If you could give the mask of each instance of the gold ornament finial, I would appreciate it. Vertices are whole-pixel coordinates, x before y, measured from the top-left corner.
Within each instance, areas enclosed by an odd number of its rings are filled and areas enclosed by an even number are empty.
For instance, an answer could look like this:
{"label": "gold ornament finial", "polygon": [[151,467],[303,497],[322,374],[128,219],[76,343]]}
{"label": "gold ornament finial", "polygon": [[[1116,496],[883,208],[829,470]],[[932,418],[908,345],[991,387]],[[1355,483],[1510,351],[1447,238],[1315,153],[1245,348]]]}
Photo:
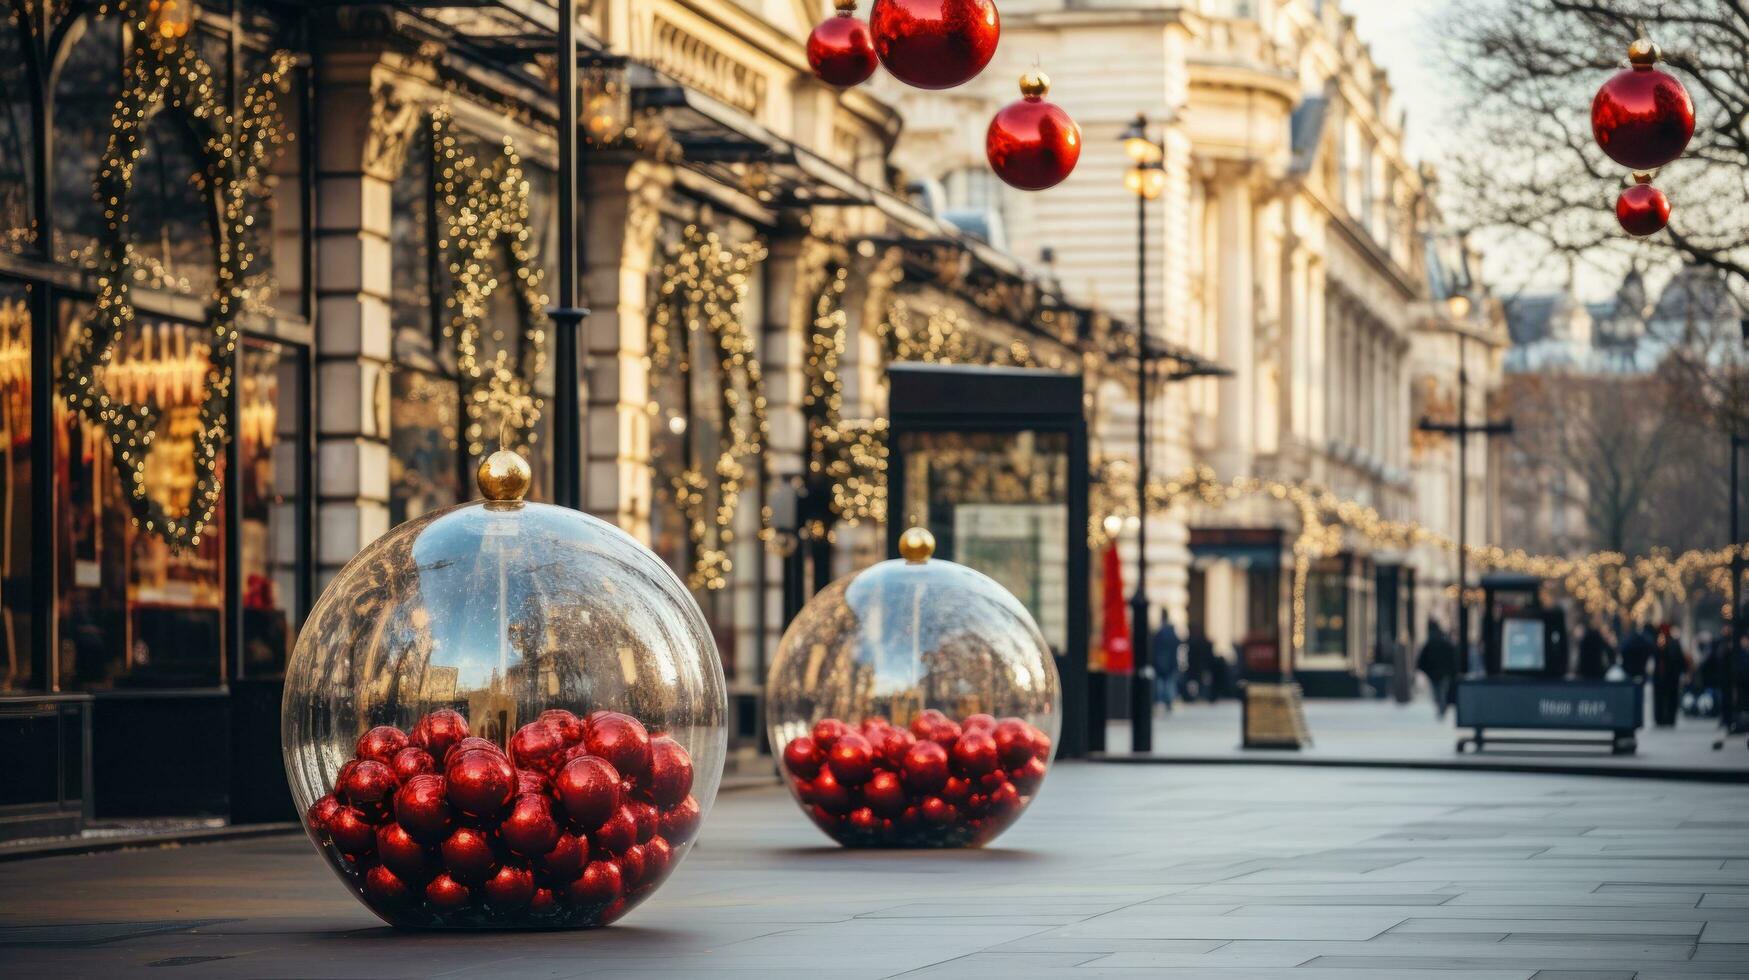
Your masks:
{"label": "gold ornament finial", "polygon": [[532,482],[532,473],[529,463],[518,453],[505,449],[500,449],[492,453],[481,462],[477,471],[477,483],[482,494],[487,500],[499,502],[523,500]]}
{"label": "gold ornament finial", "polygon": [[1041,99],[1049,93],[1050,81],[1049,76],[1039,69],[1035,68],[1026,72],[1020,77],[1019,86],[1022,96],[1028,99]]}
{"label": "gold ornament finial", "polygon": [[908,563],[919,564],[929,561],[934,551],[936,543],[933,534],[925,528],[919,526],[907,529],[900,537],[898,547],[901,555]]}
{"label": "gold ornament finial", "polygon": [[857,7],[857,0],[835,0],[835,7],[838,13],[843,16],[850,16],[855,14]]}
{"label": "gold ornament finial", "polygon": [[1633,179],[1636,184],[1650,184],[1653,179],[1653,174],[1648,171],[1637,171],[1633,173]]}
{"label": "gold ornament finial", "polygon": [[1637,68],[1648,68],[1656,64],[1661,58],[1661,51],[1659,46],[1646,37],[1640,37],[1631,43],[1628,52],[1630,63]]}

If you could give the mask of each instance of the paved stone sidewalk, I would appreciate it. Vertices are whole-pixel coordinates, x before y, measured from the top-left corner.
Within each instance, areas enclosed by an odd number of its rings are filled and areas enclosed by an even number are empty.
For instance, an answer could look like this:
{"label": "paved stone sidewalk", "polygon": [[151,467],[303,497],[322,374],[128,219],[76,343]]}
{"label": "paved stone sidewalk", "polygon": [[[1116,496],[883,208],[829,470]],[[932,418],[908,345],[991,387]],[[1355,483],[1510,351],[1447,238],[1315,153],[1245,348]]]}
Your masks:
{"label": "paved stone sidewalk", "polygon": [[424,976],[635,977],[1176,977],[1398,980],[1749,977],[1749,787],[1575,776],[1316,768],[1060,764],[1034,809],[990,850],[958,853],[847,853],[827,844],[778,789],[740,791],[720,800],[694,853],[664,889],[615,928],[593,933],[409,934],[382,928],[344,893],[300,836],[171,848],[0,864],[0,977],[420,977]]}

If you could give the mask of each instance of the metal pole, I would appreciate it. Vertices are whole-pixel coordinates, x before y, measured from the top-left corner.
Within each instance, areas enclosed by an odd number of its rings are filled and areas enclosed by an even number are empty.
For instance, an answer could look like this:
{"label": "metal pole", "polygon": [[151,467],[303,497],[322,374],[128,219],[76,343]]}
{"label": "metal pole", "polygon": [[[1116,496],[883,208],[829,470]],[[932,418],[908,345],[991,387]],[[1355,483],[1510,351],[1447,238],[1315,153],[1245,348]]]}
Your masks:
{"label": "metal pole", "polygon": [[1734,719],[1736,686],[1735,665],[1741,626],[1738,620],[1740,609],[1740,583],[1743,572],[1743,560],[1737,548],[1742,539],[1740,523],[1740,510],[1739,455],[1744,440],[1734,432],[1730,437],[1730,537],[1732,549],[1729,586],[1727,592],[1730,609],[1728,640],[1721,665],[1722,689],[1720,700],[1721,721],[1725,736],[1730,736]]}
{"label": "metal pole", "polygon": [[1148,462],[1149,356],[1146,325],[1146,193],[1137,193],[1137,392],[1138,410],[1137,433],[1137,505],[1138,521],[1136,582],[1131,601],[1132,633],[1131,722],[1132,753],[1146,753],[1152,751],[1152,715],[1153,693],[1148,661],[1149,647],[1149,603],[1147,593],[1147,558],[1148,512],[1147,500]]}
{"label": "metal pole", "polygon": [[[1461,331],[1457,334],[1458,352],[1458,422],[1455,435],[1457,442],[1458,514],[1457,527],[1457,632],[1459,659],[1457,677],[1463,676],[1469,670],[1469,618],[1466,604],[1467,566],[1467,534],[1468,514],[1467,447],[1468,437],[1466,336]],[[1450,695],[1455,698],[1455,682]]]}
{"label": "metal pole", "polygon": [[555,337],[555,408],[553,418],[553,500],[562,506],[580,510],[584,501],[582,493],[579,327],[589,311],[578,306],[578,264],[577,183],[578,83],[576,29],[576,0],[559,0],[557,96],[558,116],[558,286],[557,307],[550,311]]}

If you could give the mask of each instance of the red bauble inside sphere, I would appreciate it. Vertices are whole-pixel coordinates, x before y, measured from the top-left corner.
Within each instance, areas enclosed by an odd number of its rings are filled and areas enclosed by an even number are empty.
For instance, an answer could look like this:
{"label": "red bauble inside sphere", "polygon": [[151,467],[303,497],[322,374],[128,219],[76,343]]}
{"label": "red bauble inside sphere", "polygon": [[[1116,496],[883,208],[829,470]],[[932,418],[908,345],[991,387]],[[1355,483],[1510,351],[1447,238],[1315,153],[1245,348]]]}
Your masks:
{"label": "red bauble inside sphere", "polygon": [[509,804],[516,785],[515,770],[503,755],[480,750],[466,750],[455,755],[446,770],[445,779],[449,803],[463,814],[477,818],[497,814]]}
{"label": "red bauble inside sphere", "polygon": [[993,118],[986,132],[986,155],[992,170],[1006,183],[1018,189],[1031,191],[1042,190],[1058,184],[1070,174],[1078,161],[1082,142],[1079,127],[1067,113],[1055,104],[1044,100],[1048,83],[1041,74],[1030,73],[1022,79],[1023,98],[1004,107]]}
{"label": "red bauble inside sphere", "polygon": [[621,852],[637,843],[637,827],[636,818],[628,806],[622,806],[600,825],[590,838],[597,849],[613,852]]}
{"label": "red bauble inside sphere", "polygon": [[674,846],[681,846],[692,840],[696,834],[702,819],[702,810],[695,798],[689,795],[686,799],[672,808],[663,811],[659,821],[660,835],[668,840]]}
{"label": "red bauble inside sphere", "polygon": [[444,873],[437,876],[426,886],[425,892],[426,900],[438,910],[451,911],[465,907],[470,900],[471,894],[468,887],[458,882],[448,874]]}
{"label": "red bauble inside sphere", "polygon": [[435,761],[431,755],[421,748],[408,746],[396,753],[390,762],[391,767],[400,781],[404,783],[417,775],[435,773],[436,769]]}
{"label": "red bauble inside sphere", "polygon": [[398,877],[406,881],[422,883],[428,880],[437,870],[432,857],[423,845],[398,824],[387,824],[377,832],[377,852],[382,863]]}
{"label": "red bauble inside sphere", "polygon": [[1004,767],[1015,767],[1023,764],[1034,755],[1033,728],[1019,718],[1005,718],[997,724],[993,736],[997,747],[999,760]]}
{"label": "red bauble inside sphere", "polygon": [[869,18],[875,49],[882,64],[900,81],[922,89],[943,89],[961,85],[979,74],[995,53],[1000,35],[999,15],[994,0],[876,0]]}
{"label": "red bauble inside sphere", "polygon": [[1631,235],[1643,237],[1654,234],[1667,226],[1670,214],[1670,206],[1665,194],[1648,183],[1640,183],[1629,187],[1620,194],[1616,206],[1616,213],[1620,226]]}
{"label": "red bauble inside sphere", "polygon": [[355,859],[368,855],[374,850],[376,839],[376,829],[356,807],[342,806],[330,818],[327,825],[330,838],[341,853]]}
{"label": "red bauble inside sphere", "polygon": [[534,877],[528,869],[505,865],[483,884],[482,891],[488,904],[500,910],[511,910],[524,907],[533,899],[535,891]]}
{"label": "red bauble inside sphere", "polygon": [[829,751],[827,763],[839,782],[849,786],[857,786],[867,781],[873,770],[873,749],[867,739],[855,732],[849,732],[839,738]]}
{"label": "red bauble inside sphere", "polygon": [[933,741],[918,741],[905,755],[903,779],[908,788],[919,793],[932,793],[940,790],[949,776],[950,761],[948,752]]}
{"label": "red bauble inside sphere", "polygon": [[590,754],[602,757],[612,764],[622,778],[641,783],[648,775],[651,759],[650,737],[642,723],[628,715],[615,712],[593,716],[587,725],[584,743]]}
{"label": "red bauble inside sphere", "polygon": [[888,727],[870,739],[882,761],[887,768],[897,769],[903,766],[905,755],[916,742],[916,738],[909,730],[893,727]]}
{"label": "red bauble inside sphere", "polygon": [[975,713],[965,718],[961,725],[965,732],[979,731],[992,732],[996,726],[997,721],[993,716],[986,713]]}
{"label": "red bauble inside sphere", "polygon": [[386,814],[391,807],[391,799],[399,787],[399,781],[394,772],[388,765],[372,760],[362,760],[345,771],[345,777],[336,785],[337,795],[345,802],[359,809],[369,818],[375,820]]}
{"label": "red bauble inside sphere", "polygon": [[660,812],[654,805],[641,801],[635,801],[625,804],[633,819],[636,843],[641,844],[646,843],[656,835],[659,829]]}
{"label": "red bauble inside sphere", "polygon": [[808,39],[806,50],[808,61],[816,77],[831,85],[842,88],[854,86],[868,79],[876,68],[877,61],[871,32],[866,24],[852,15],[841,15],[828,18],[815,27]]}
{"label": "red bauble inside sphere", "polygon": [[672,866],[673,848],[664,837],[656,836],[644,845],[646,865],[645,874],[645,884],[653,884],[661,879]]}
{"label": "red bauble inside sphere", "polygon": [[539,887],[535,891],[527,907],[529,913],[536,916],[545,916],[550,915],[557,911],[557,899],[554,892],[551,888]]}
{"label": "red bauble inside sphere", "polygon": [[1010,777],[1015,787],[1023,794],[1029,795],[1036,792],[1046,773],[1046,766],[1039,758],[1035,758],[1010,772]]}
{"label": "red bauble inside sphere", "polygon": [[550,772],[556,769],[561,762],[568,747],[561,728],[555,724],[538,721],[521,727],[511,738],[509,755],[515,766],[540,772]]}
{"label": "red bauble inside sphere", "polygon": [[794,777],[805,780],[814,778],[824,761],[824,756],[810,736],[800,736],[788,742],[783,751],[784,765]]}
{"label": "red bauble inside sphere", "polygon": [[328,832],[328,824],[343,805],[331,792],[318,799],[307,811],[307,824],[309,832],[320,841]]}
{"label": "red bauble inside sphere", "polygon": [[542,795],[548,794],[552,786],[546,774],[526,769],[516,769],[516,795],[531,793]]}
{"label": "red bauble inside sphere", "polygon": [[693,765],[690,755],[678,742],[667,736],[660,736],[651,741],[651,762],[649,783],[650,799],[659,807],[667,807],[678,803],[688,795],[694,778]]}
{"label": "red bauble inside sphere", "polygon": [[395,796],[395,808],[397,821],[407,832],[427,846],[435,846],[448,837],[451,821],[444,777],[433,774],[421,774],[410,778]]}
{"label": "red bauble inside sphere", "polygon": [[497,869],[498,861],[490,837],[483,831],[469,827],[458,827],[440,847],[441,858],[451,877],[467,885],[481,884]]}
{"label": "red bauble inside sphere", "polygon": [[571,880],[582,870],[586,854],[587,840],[565,832],[559,838],[554,847],[535,861],[536,868],[549,881],[561,883]]}
{"label": "red bauble inside sphere", "polygon": [[606,905],[619,898],[623,887],[623,879],[621,869],[617,862],[610,860],[597,860],[589,863],[578,877],[565,888],[565,895],[572,902],[583,905]]}
{"label": "red bauble inside sphere", "polygon": [[838,739],[850,731],[849,727],[844,722],[831,718],[827,718],[816,723],[812,730],[812,740],[815,746],[822,754],[822,762],[824,758],[824,753],[828,752]]}
{"label": "red bauble inside sphere", "polygon": [[995,738],[983,729],[967,731],[956,743],[951,754],[954,770],[968,777],[979,777],[998,768],[998,747]]}
{"label": "red bauble inside sphere", "polygon": [[849,789],[839,781],[831,768],[824,768],[810,784],[808,795],[810,801],[830,813],[839,814],[847,812],[851,807],[851,797]]}
{"label": "red bauble inside sphere", "polygon": [[1613,161],[1636,170],[1651,170],[1669,163],[1680,155],[1693,135],[1695,123],[1694,105],[1686,89],[1676,78],[1648,63],[1619,72],[1604,83],[1595,95],[1591,112],[1594,139]]}
{"label": "red bauble inside sphere", "polygon": [[901,814],[907,804],[907,798],[903,784],[898,774],[888,771],[881,771],[875,773],[863,787],[863,799],[879,815],[885,817],[894,817]]}
{"label": "red bauble inside sphere", "polygon": [[584,723],[573,713],[564,709],[548,709],[538,716],[537,721],[544,722],[557,726],[566,742],[574,744],[582,741],[585,733]]}
{"label": "red bauble inside sphere", "polygon": [[398,728],[384,725],[375,727],[360,736],[355,745],[355,755],[360,759],[369,759],[389,765],[397,753],[409,745],[408,737]]}
{"label": "red bauble inside sphere", "polygon": [[444,759],[449,749],[458,742],[469,735],[469,728],[465,718],[452,709],[441,709],[427,714],[415,725],[411,737],[412,744],[423,748],[437,760]]}
{"label": "red bauble inside sphere", "polygon": [[511,810],[500,826],[500,837],[509,849],[525,856],[533,857],[545,854],[556,845],[560,834],[560,827],[552,812],[551,805],[547,797],[535,794],[523,794],[514,799]]}
{"label": "red bauble inside sphere", "polygon": [[482,737],[474,736],[468,736],[453,744],[444,754],[442,763],[446,766],[464,751],[483,751],[509,758],[504,750],[495,743]]}
{"label": "red bauble inside sphere", "polygon": [[404,907],[413,903],[414,893],[401,878],[382,865],[372,866],[365,876],[364,892],[374,906],[394,909]]}
{"label": "red bauble inside sphere", "polygon": [[646,854],[642,845],[633,845],[620,853],[617,859],[621,869],[623,889],[627,892],[633,892],[642,884],[646,871]]}
{"label": "red bauble inside sphere", "polygon": [[599,826],[615,812],[621,801],[621,777],[616,768],[607,760],[586,754],[566,764],[554,780],[554,790],[564,815],[574,827],[589,832]]}

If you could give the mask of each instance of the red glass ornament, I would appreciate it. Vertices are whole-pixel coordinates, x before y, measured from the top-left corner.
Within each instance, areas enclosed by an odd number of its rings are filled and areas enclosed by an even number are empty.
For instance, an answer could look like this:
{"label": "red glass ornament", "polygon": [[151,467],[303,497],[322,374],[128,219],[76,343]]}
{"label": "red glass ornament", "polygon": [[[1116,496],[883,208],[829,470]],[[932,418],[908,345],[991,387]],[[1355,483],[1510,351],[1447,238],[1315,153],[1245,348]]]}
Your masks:
{"label": "red glass ornament", "polygon": [[466,907],[471,899],[470,889],[446,873],[440,873],[426,886],[425,895],[427,902],[439,911],[455,911]]}
{"label": "red glass ornament", "polygon": [[396,794],[395,807],[397,822],[415,839],[428,846],[436,846],[449,836],[451,819],[444,777],[434,774],[421,774],[411,778]]}
{"label": "red glass ornament", "polygon": [[500,826],[500,836],[506,846],[516,853],[531,857],[546,854],[556,845],[560,834],[560,828],[553,814],[549,799],[543,795],[525,794],[515,798],[511,810]]}
{"label": "red glass ornament", "polygon": [[546,775],[542,773],[527,769],[516,769],[516,795],[531,793],[546,795],[551,789],[551,784]]}
{"label": "red glass ornament", "polygon": [[633,819],[636,843],[641,844],[648,842],[656,835],[659,829],[660,812],[654,805],[641,801],[635,801],[625,804]]}
{"label": "red glass ornament", "polygon": [[702,819],[702,812],[697,800],[690,795],[679,804],[662,812],[660,820],[660,835],[676,847],[684,845],[692,840],[696,834]]}
{"label": "red glass ornament", "polygon": [[463,814],[477,818],[499,813],[509,804],[516,785],[515,770],[502,754],[470,749],[456,754],[446,769],[445,778],[449,803]]}
{"label": "red glass ornament", "polygon": [[812,730],[812,739],[817,749],[822,753],[827,753],[838,739],[850,731],[849,727],[843,722],[832,718],[828,718],[816,723]]}
{"label": "red glass ornament", "polygon": [[1010,779],[1018,791],[1024,795],[1029,795],[1037,790],[1042,782],[1046,772],[1045,764],[1037,757],[1010,772]]}
{"label": "red glass ornament", "polygon": [[966,732],[957,740],[951,753],[953,766],[956,772],[969,777],[979,777],[998,768],[998,748],[993,736],[981,729]]}
{"label": "red glass ornament", "polygon": [[537,721],[544,722],[557,726],[566,743],[573,744],[581,742],[585,734],[585,725],[573,712],[563,709],[548,709],[538,716]]}
{"label": "red glass ornament", "polygon": [[1001,765],[1010,768],[1023,764],[1034,755],[1033,728],[1023,720],[1016,718],[1005,718],[998,723],[993,734]]}
{"label": "red glass ornament", "polygon": [[375,865],[365,875],[364,892],[373,906],[394,909],[403,908],[414,903],[414,894],[404,881],[384,865]]}
{"label": "red glass ornament", "polygon": [[469,886],[482,884],[497,869],[498,861],[490,836],[478,829],[464,826],[456,828],[439,848],[441,859],[452,878]]}
{"label": "red glass ornament", "polygon": [[450,747],[443,756],[446,768],[457,756],[466,751],[483,751],[503,757],[508,758],[504,750],[495,743],[482,737],[470,736],[462,739]]}
{"label": "red glass ornament", "polygon": [[1041,72],[1033,71],[1022,76],[1020,87],[1023,98],[1000,109],[991,121],[986,134],[986,155],[992,170],[1006,183],[1018,189],[1032,191],[1042,190],[1058,184],[1074,170],[1081,151],[1081,134],[1078,126],[1064,110],[1043,98],[1048,93],[1049,78]]}
{"label": "red glass ornament", "polygon": [[357,808],[369,819],[376,823],[385,817],[391,807],[391,799],[399,787],[399,782],[393,770],[386,764],[372,760],[362,760],[347,770],[344,779],[336,784],[337,794],[341,800]]}
{"label": "red glass ornament", "polygon": [[646,857],[644,848],[640,845],[635,844],[618,854],[617,861],[621,868],[623,889],[628,893],[635,892],[643,882],[646,869]]}
{"label": "red glass ornament", "polygon": [[824,761],[824,755],[810,736],[800,736],[790,741],[783,750],[784,765],[791,774],[799,779],[810,780],[815,777]]}
{"label": "red glass ornament", "polygon": [[951,803],[939,797],[931,796],[923,800],[919,808],[924,821],[939,826],[943,826],[953,823],[958,817],[957,808]]}
{"label": "red glass ornament", "polygon": [[1632,67],[1614,75],[1597,90],[1591,112],[1594,137],[1607,156],[1618,163],[1638,171],[1659,168],[1679,157],[1691,139],[1695,124],[1694,105],[1682,82],[1655,66],[1660,56],[1656,45],[1642,39],[1629,48]]}
{"label": "red glass ornament", "polygon": [[851,811],[846,820],[847,826],[854,832],[864,835],[873,835],[878,833],[881,828],[882,820],[870,807],[864,806]]}
{"label": "red glass ornament", "polygon": [[524,907],[533,899],[536,890],[533,874],[527,869],[506,864],[482,885],[482,892],[487,903],[498,910],[512,910]]}
{"label": "red glass ornament", "polygon": [[910,731],[916,739],[931,739],[937,725],[944,724],[949,721],[945,714],[938,709],[930,708],[922,711],[911,721]]}
{"label": "red glass ornament", "polygon": [[660,883],[672,868],[673,852],[672,846],[663,838],[659,836],[651,839],[648,843],[643,845],[645,858],[645,866],[642,885],[648,888]]}
{"label": "red glass ornament", "polygon": [[327,824],[329,836],[336,848],[343,854],[356,860],[373,852],[376,840],[376,829],[356,807],[343,806],[337,809]]}
{"label": "red glass ornament", "polygon": [[328,834],[328,824],[343,805],[331,792],[318,799],[307,811],[309,833],[320,843]]}
{"label": "red glass ornament", "polygon": [[[1670,214],[1670,205],[1664,193],[1650,184],[1648,179],[1643,179],[1621,192],[1616,203],[1616,213],[1620,226],[1631,235],[1643,237],[1657,233],[1667,226]],[[1636,178],[1647,178],[1643,173]]]}
{"label": "red glass ornament", "polygon": [[586,725],[585,742],[590,754],[602,757],[612,764],[622,777],[640,783],[648,776],[651,760],[651,741],[645,726],[630,716],[614,711],[599,715],[591,715],[591,722]]}
{"label": "red glass ornament", "polygon": [[863,788],[863,799],[879,816],[890,817],[899,815],[908,803],[903,784],[898,774],[888,771],[875,772]]}
{"label": "red glass ornament", "polygon": [[628,806],[621,806],[591,835],[591,839],[597,849],[612,852],[621,852],[634,845],[637,839],[637,828],[636,819]]}
{"label": "red glass ornament", "polygon": [[554,892],[551,888],[537,887],[527,907],[527,911],[532,915],[544,917],[554,914],[557,910],[557,900]]}
{"label": "red glass ornament", "polygon": [[404,881],[424,883],[437,871],[435,863],[425,847],[400,825],[392,823],[378,829],[376,841],[377,851],[380,861]]}
{"label": "red glass ornament", "polygon": [[906,753],[903,776],[907,788],[915,792],[930,793],[938,791],[945,783],[949,775],[949,754],[941,745],[933,741],[920,741]]}
{"label": "red glass ornament", "polygon": [[621,777],[616,768],[606,760],[592,755],[585,755],[566,764],[555,779],[554,789],[565,817],[578,829],[589,831],[599,826],[618,809],[621,797]]}
{"label": "red glass ornament", "polygon": [[851,797],[849,789],[839,781],[831,768],[824,768],[811,783],[811,796],[812,802],[828,812],[836,814],[843,814],[851,808]]}
{"label": "red glass ornament", "polygon": [[867,739],[855,732],[847,732],[837,740],[828,753],[827,763],[837,780],[847,786],[857,786],[867,781],[873,770],[873,749]]}
{"label": "red glass ornament", "polygon": [[657,807],[666,807],[677,804],[689,794],[694,776],[691,757],[684,747],[668,736],[659,736],[651,741],[651,761],[649,785],[651,799]]}
{"label": "red glass ornament", "polygon": [[372,760],[386,764],[390,764],[397,753],[409,745],[408,736],[397,728],[385,725],[375,727],[361,735],[355,744],[355,754],[357,758]]}
{"label": "red glass ornament", "polygon": [[942,798],[957,805],[962,804],[968,799],[972,792],[973,786],[971,781],[961,776],[950,776],[943,785],[940,794]]}
{"label": "red glass ornament", "polygon": [[550,772],[556,769],[563,760],[568,747],[560,727],[546,722],[536,721],[520,728],[511,738],[509,756],[515,766],[540,772]]}
{"label": "red glass ornament", "polygon": [[534,860],[535,868],[549,881],[560,883],[566,882],[577,876],[583,868],[588,842],[586,838],[568,833],[561,833],[555,846],[545,854]]}
{"label": "red glass ornament", "polygon": [[431,755],[421,748],[410,746],[402,749],[393,756],[390,764],[397,777],[403,784],[417,775],[435,773],[437,768]]}
{"label": "red glass ornament", "polygon": [[882,762],[886,767],[897,770],[903,767],[905,757],[912,745],[916,744],[916,737],[909,731],[895,727],[889,727],[883,731],[877,739],[871,739],[876,748]]}
{"label": "red glass ornament", "polygon": [[623,885],[622,871],[618,863],[612,860],[597,860],[589,863],[578,877],[565,887],[565,897],[571,902],[581,905],[607,905],[618,899],[622,893]]}
{"label": "red glass ornament", "polygon": [[465,718],[453,709],[440,709],[426,715],[415,725],[411,737],[412,744],[423,748],[436,759],[444,759],[450,747],[469,736],[469,728]]}
{"label": "red glass ornament", "polygon": [[963,731],[968,733],[975,731],[993,732],[998,720],[986,713],[975,713],[965,718],[962,724]]}
{"label": "red glass ornament", "polygon": [[869,19],[877,56],[889,72],[906,84],[925,89],[944,89],[961,85],[978,75],[995,54],[1000,34],[999,14],[993,0],[876,0]]}
{"label": "red glass ornament", "polygon": [[815,75],[828,84],[842,88],[854,86],[868,79],[876,68],[877,60],[871,33],[867,25],[855,17],[855,0],[838,0],[836,16],[825,19],[814,28],[807,41],[806,52],[809,63]]}

